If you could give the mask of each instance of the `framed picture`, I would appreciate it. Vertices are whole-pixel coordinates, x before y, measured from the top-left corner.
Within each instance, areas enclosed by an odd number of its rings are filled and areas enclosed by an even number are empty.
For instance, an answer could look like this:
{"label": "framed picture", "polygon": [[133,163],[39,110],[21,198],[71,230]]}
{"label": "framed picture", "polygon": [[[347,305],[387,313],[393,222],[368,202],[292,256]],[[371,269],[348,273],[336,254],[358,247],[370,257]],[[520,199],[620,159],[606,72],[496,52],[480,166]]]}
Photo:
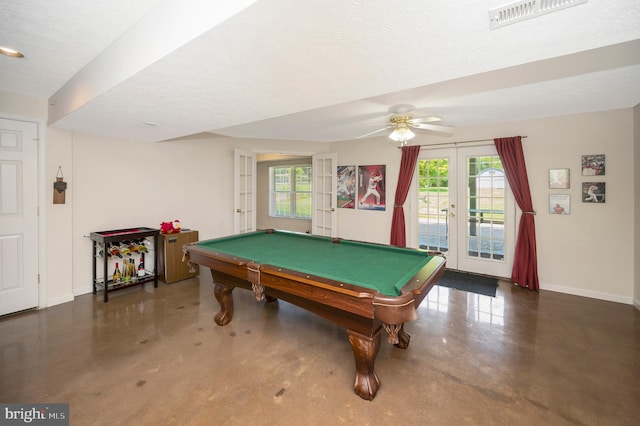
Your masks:
{"label": "framed picture", "polygon": [[549,169],[549,189],[566,189],[570,188],[570,169],[566,168],[560,169]]}
{"label": "framed picture", "polygon": [[367,210],[379,210],[384,211],[386,205],[385,182],[385,165],[358,166],[358,209]]}
{"label": "framed picture", "polygon": [[582,155],[582,176],[596,176],[605,175],[605,154],[598,154],[596,155]]}
{"label": "framed picture", "polygon": [[342,208],[355,209],[356,185],[356,168],[354,164],[349,166],[337,166],[337,204],[338,208]]}
{"label": "framed picture", "polygon": [[606,182],[582,182],[582,201],[586,203],[604,203],[606,200]]}
{"label": "framed picture", "polygon": [[570,195],[566,194],[549,194],[549,213],[552,214],[566,215],[570,214]]}

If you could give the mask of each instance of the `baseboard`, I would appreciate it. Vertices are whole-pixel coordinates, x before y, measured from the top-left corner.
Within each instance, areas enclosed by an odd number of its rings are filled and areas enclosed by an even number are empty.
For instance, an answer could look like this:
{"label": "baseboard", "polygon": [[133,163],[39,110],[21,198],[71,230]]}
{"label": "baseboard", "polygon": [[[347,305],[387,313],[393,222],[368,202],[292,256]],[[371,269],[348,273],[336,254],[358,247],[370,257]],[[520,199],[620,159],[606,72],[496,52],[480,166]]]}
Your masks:
{"label": "baseboard", "polygon": [[585,297],[631,305],[635,304],[633,298],[606,293],[593,291],[562,286],[546,283],[540,283],[540,289],[543,290],[551,291],[568,294]]}
{"label": "baseboard", "polygon": [[636,299],[635,298],[633,304],[636,309],[640,310],[640,300]]}
{"label": "baseboard", "polygon": [[74,296],[79,296],[94,292],[93,291],[93,287],[91,285],[86,287],[78,288],[74,289],[73,292]]}
{"label": "baseboard", "polygon": [[72,294],[71,294],[63,296],[52,299],[47,300],[47,307],[50,307],[65,303],[70,302],[74,300],[74,295]]}

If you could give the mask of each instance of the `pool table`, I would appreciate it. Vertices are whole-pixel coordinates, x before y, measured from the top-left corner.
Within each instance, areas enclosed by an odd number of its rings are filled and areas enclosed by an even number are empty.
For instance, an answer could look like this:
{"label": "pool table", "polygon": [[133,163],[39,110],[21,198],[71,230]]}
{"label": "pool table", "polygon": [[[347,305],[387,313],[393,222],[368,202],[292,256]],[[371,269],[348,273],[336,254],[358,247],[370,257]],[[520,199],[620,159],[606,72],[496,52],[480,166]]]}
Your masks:
{"label": "pool table", "polygon": [[388,342],[404,349],[408,347],[410,337],[402,328],[405,322],[417,319],[417,308],[430,290],[439,280],[445,269],[445,258],[419,250],[282,231],[267,230],[196,242],[183,247],[184,257],[190,264],[209,268],[215,285],[214,294],[222,309],[215,316],[215,322],[222,327],[232,321],[233,307],[232,291],[237,287],[253,290],[256,301],[282,299],[323,317],[346,329],[354,353],[356,370],[354,390],[362,399],[373,400],[381,384],[374,368],[374,362],[381,343],[382,330],[386,330]]}

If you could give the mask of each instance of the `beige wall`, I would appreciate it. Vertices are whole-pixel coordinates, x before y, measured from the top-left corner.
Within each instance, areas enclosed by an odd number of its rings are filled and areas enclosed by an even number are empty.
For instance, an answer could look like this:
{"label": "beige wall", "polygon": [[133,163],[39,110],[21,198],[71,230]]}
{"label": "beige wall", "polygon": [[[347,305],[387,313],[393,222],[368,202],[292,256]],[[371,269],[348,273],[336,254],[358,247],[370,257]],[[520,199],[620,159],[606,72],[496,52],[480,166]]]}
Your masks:
{"label": "beige wall", "polygon": [[[633,254],[634,239],[632,230],[634,213],[633,158],[633,133],[632,110],[625,109],[612,111],[535,120],[513,124],[513,132],[528,135],[524,147],[534,206],[538,212],[536,219],[536,227],[539,269],[541,288],[609,300],[630,303],[633,296],[634,259]],[[571,213],[568,217],[548,214],[548,194],[562,192],[548,189],[548,169],[570,167],[571,186],[567,192],[571,197]],[[607,182],[607,201],[602,204],[582,203],[581,183],[592,180]],[[581,176],[581,158],[582,154],[606,154],[606,175],[597,177]]]}
{"label": "beige wall", "polygon": [[[46,275],[46,307],[73,300],[72,275],[74,260],[74,242],[72,236],[74,197],[74,189],[75,185],[72,148],[72,132],[51,128],[47,128],[45,140],[46,162],[45,184],[46,192],[44,203],[46,215],[46,251],[45,258],[47,262]],[[53,204],[53,183],[56,179],[58,167],[60,167],[67,186],[65,193],[65,204]]]}
{"label": "beige wall", "polygon": [[[383,212],[342,209],[338,211],[338,234],[343,237],[387,244],[401,152],[384,138],[330,144],[213,138],[154,143],[109,139],[44,127],[42,194],[43,208],[41,251],[41,308],[66,301],[91,289],[91,244],[87,236],[92,231],[139,226],[157,227],[162,220],[180,219],[185,227],[199,229],[202,240],[233,232],[233,148],[277,152],[337,152],[340,165],[386,164],[387,210]],[[455,140],[484,139],[498,136],[527,135],[524,146],[535,208],[541,288],[628,303],[639,298],[639,273],[635,253],[639,252],[638,190],[640,178],[633,164],[640,164],[638,145],[639,112],[637,108],[461,129],[456,132]],[[607,201],[603,205],[582,204],[580,200],[580,154],[607,154]],[[548,168],[571,168],[572,213],[568,217],[547,214],[547,184]],[[46,101],[0,92],[0,114],[9,118],[27,118],[46,122]],[[64,205],[52,205],[52,186],[59,164],[63,169],[65,179],[69,184]],[[416,143],[446,140],[421,136]]]}
{"label": "beige wall", "polygon": [[386,244],[389,244],[393,204],[398,177],[401,152],[393,142],[386,138],[362,139],[349,142],[334,143],[333,148],[337,153],[338,165],[348,166],[385,165],[385,189],[386,211],[350,209],[338,209],[338,235],[343,238]]}
{"label": "beige wall", "polygon": [[28,119],[34,121],[39,121],[41,120],[46,122],[47,118],[47,100],[16,94],[10,92],[0,91],[0,112],[5,118]]}
{"label": "beige wall", "polygon": [[[637,244],[633,231],[636,194],[634,190],[634,160],[633,109],[611,111],[458,129],[453,139],[417,136],[414,143],[422,144],[484,139],[506,136],[527,135],[523,143],[534,207],[537,211],[536,223],[539,275],[542,289],[545,289],[632,304],[636,271],[634,249]],[[391,206],[394,194],[401,152],[383,138],[334,144],[341,165],[387,164],[387,199]],[[392,211],[389,206],[385,212],[377,212],[339,209],[339,236],[388,244]],[[581,202],[581,183],[590,179],[607,182],[607,202],[602,204],[589,204]],[[595,178],[581,177],[581,154],[606,154],[606,175]],[[571,168],[571,188],[563,192],[548,189],[548,172],[549,168]],[[568,193],[571,197],[571,214],[566,216],[548,214],[548,197],[550,193]],[[407,222],[415,208],[412,204],[415,195],[406,206]],[[412,235],[408,235],[407,240],[412,242]]]}
{"label": "beige wall", "polygon": [[[201,240],[232,234],[234,217],[233,174],[235,148],[250,149],[257,147],[255,141],[238,139],[214,138],[191,138],[172,142],[150,143],[107,139],[91,135],[75,134],[73,144],[74,174],[78,177],[74,191],[73,231],[74,247],[74,294],[87,293],[91,283],[91,264],[88,255],[91,251],[91,242],[85,236],[94,231],[144,226],[157,228],[162,221],[179,219],[183,227],[198,230]],[[260,149],[271,147],[278,150],[292,149],[293,143],[260,141]]]}

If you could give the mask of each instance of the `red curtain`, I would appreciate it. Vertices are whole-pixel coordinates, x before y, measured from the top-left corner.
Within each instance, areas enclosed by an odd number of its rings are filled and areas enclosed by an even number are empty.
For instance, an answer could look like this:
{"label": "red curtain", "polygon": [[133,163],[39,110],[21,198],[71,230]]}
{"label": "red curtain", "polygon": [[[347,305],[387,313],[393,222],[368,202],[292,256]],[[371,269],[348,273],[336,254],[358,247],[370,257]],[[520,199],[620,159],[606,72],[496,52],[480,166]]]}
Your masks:
{"label": "red curtain", "polygon": [[420,149],[420,146],[404,146],[402,149],[401,165],[399,173],[398,183],[396,189],[391,228],[391,233],[390,244],[399,247],[406,247],[406,240],[405,219],[403,205],[405,203],[412,180]]}
{"label": "red curtain", "polygon": [[521,217],[516,243],[511,281],[522,287],[537,291],[539,290],[539,284],[537,268],[537,256],[536,247],[534,211],[532,204],[530,190],[521,140],[520,136],[505,138],[498,138],[494,139],[495,146],[502,162],[507,179],[519,207],[523,213]]}

